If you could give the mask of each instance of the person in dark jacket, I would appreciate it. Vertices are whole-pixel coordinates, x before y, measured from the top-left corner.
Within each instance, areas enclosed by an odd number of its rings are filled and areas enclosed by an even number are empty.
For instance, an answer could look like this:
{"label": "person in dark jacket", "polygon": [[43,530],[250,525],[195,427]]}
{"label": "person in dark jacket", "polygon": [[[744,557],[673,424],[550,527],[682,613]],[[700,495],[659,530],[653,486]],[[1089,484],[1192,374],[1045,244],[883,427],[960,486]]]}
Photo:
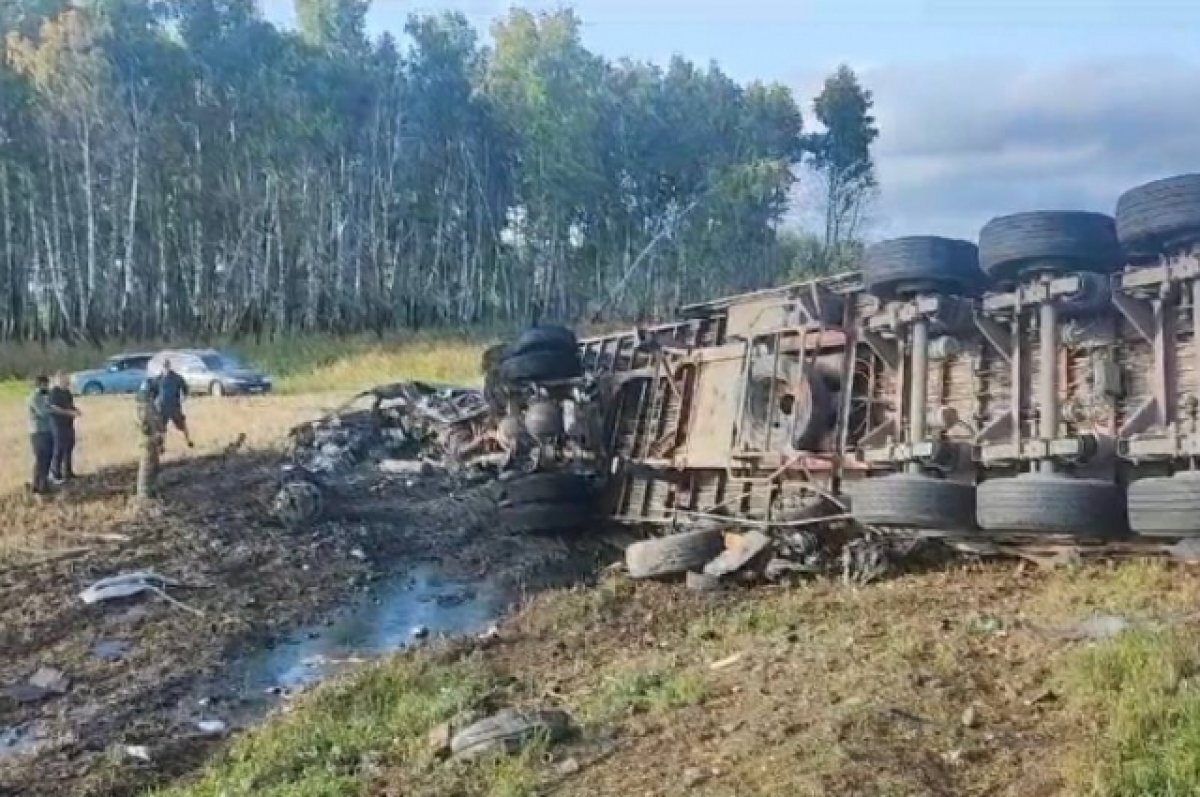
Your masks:
{"label": "person in dark jacket", "polygon": [[33,466],[31,488],[33,493],[41,495],[48,493],[50,489],[49,477],[54,448],[51,417],[52,411],[49,402],[49,378],[40,374],[34,381],[34,388],[27,401],[28,424],[33,458]]}
{"label": "person in dark jacket", "polygon": [[183,411],[183,400],[188,391],[186,382],[173,368],[170,359],[165,359],[162,364],[162,373],[148,380],[146,389],[152,396],[163,424],[163,431],[172,424],[182,433],[189,448],[194,447]]}
{"label": "person in dark jacket", "polygon": [[81,412],[76,408],[73,394],[70,388],[70,380],[66,373],[60,371],[56,374],[54,386],[49,390],[48,399],[51,410],[51,426],[53,441],[53,452],[50,470],[51,478],[59,483],[76,478],[73,466],[73,454],[76,442],[75,421]]}

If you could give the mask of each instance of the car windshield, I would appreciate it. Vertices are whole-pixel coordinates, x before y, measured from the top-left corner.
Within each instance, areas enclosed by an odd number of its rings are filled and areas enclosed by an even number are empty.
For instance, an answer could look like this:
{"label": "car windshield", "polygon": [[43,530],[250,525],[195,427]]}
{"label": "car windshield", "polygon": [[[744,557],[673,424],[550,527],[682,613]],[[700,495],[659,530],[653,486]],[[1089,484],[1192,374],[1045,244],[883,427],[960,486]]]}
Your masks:
{"label": "car windshield", "polygon": [[245,368],[245,365],[235,358],[227,355],[216,354],[203,355],[202,360],[206,367],[215,371]]}

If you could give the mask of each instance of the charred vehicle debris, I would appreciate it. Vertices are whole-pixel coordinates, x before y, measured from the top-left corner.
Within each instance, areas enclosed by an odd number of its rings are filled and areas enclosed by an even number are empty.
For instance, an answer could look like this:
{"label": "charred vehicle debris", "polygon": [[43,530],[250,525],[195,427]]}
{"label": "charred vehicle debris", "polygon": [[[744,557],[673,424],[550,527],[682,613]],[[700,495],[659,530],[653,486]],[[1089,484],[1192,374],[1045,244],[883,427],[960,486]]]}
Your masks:
{"label": "charred vehicle debris", "polygon": [[867,580],[888,570],[890,560],[965,551],[975,555],[1017,555],[1036,559],[1170,551],[1200,535],[1200,183],[1200,175],[1182,175],[1136,187],[1120,197],[1114,217],[1092,212],[1038,211],[992,219],[973,242],[926,236],[892,239],[867,248],[859,271],[685,306],[666,324],[578,340],[565,327],[538,327],[484,354],[484,389],[452,389],[407,382],[373,391],[369,408],[340,413],[297,430],[293,475],[277,496],[277,509],[295,523],[321,512],[322,478],[363,458],[398,458],[501,473],[501,507],[528,514],[537,530],[572,531],[588,513],[653,533],[626,549],[629,572],[649,577],[684,575],[700,589],[747,571],[758,577],[841,568],[849,579]]}

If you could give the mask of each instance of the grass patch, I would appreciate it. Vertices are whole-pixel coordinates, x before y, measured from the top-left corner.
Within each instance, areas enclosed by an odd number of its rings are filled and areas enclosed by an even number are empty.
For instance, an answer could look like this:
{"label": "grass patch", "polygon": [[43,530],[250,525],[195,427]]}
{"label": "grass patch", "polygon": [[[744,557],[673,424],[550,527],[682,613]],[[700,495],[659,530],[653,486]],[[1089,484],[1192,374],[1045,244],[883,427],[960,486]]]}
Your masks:
{"label": "grass patch", "polygon": [[623,669],[605,680],[595,695],[583,706],[583,716],[590,722],[601,723],[614,721],[629,715],[649,713],[660,714],[703,703],[710,695],[711,687],[702,674],[694,670],[661,667],[649,669]]}
{"label": "grass patch", "polygon": [[1200,635],[1192,631],[1129,633],[1091,649],[1080,651],[1070,664],[1062,680],[1072,708],[1088,726],[1088,738],[1069,770],[1077,793],[1097,797],[1166,797],[1200,794],[1200,691],[1195,678],[1200,669]]}
{"label": "grass patch", "polygon": [[[321,797],[365,795],[373,773],[402,764],[406,793],[435,795],[444,793],[445,777],[461,773],[461,767],[444,767],[428,752],[427,735],[432,728],[475,706],[487,692],[489,675],[480,665],[465,662],[435,663],[429,656],[402,656],[359,673],[352,681],[330,685],[299,701],[294,710],[235,742],[227,753],[210,765],[194,782],[153,793],[158,797]],[[529,761],[518,758],[484,763],[473,768],[480,791],[460,791],[455,793],[488,793],[518,796],[530,793]]]}

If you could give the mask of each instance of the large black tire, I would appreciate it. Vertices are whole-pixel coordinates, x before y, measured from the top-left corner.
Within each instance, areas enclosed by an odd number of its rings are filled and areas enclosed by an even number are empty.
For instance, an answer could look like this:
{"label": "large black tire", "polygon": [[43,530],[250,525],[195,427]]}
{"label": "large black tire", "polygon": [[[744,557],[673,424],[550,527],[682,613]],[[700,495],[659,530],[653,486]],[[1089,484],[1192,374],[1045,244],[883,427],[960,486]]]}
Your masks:
{"label": "large black tire", "polygon": [[863,262],[863,278],[867,290],[875,296],[888,299],[903,295],[925,292],[970,296],[978,292],[983,282],[978,261],[978,250],[974,244],[966,241],[930,236],[912,236],[884,241],[867,248]]}
{"label": "large black tire", "polygon": [[502,484],[503,500],[514,506],[522,504],[545,502],[585,502],[591,497],[591,485],[586,476],[573,473],[548,472],[525,475]]}
{"label": "large black tire", "polygon": [[898,474],[879,478],[871,478],[854,483],[848,488],[851,516],[860,523],[884,526],[896,526],[953,531],[967,531],[975,528],[976,502],[975,486],[917,474]]}
{"label": "large black tire", "polygon": [[981,268],[994,280],[1011,280],[1028,271],[1044,268],[1049,271],[1110,273],[1122,263],[1122,256],[1113,218],[1103,214],[1079,211],[1038,211],[993,218],[981,230],[979,242],[979,255]]}
{"label": "large black tire", "polygon": [[579,377],[582,371],[578,353],[574,350],[551,349],[510,356],[500,365],[500,377],[507,382],[546,381]]}
{"label": "large black tire", "polygon": [[635,579],[663,578],[683,575],[689,571],[699,571],[725,549],[722,531],[715,529],[703,529],[635,542],[628,546],[625,553],[626,565],[630,576]]}
{"label": "large black tire", "polygon": [[1130,189],[1119,198],[1116,213],[1117,234],[1122,245],[1132,254],[1154,254],[1173,243],[1200,239],[1200,174],[1185,174],[1158,180]]}
{"label": "large black tire", "polygon": [[512,506],[501,506],[499,510],[499,519],[501,526],[509,532],[538,535],[567,534],[583,530],[595,522],[591,506],[585,502],[550,502],[546,503],[524,503]]}
{"label": "large black tire", "polygon": [[1183,472],[1172,477],[1146,478],[1135,481],[1128,487],[1128,512],[1131,529],[1141,536],[1200,536],[1200,472]]}
{"label": "large black tire", "polygon": [[999,478],[983,482],[977,489],[977,517],[979,526],[988,531],[1074,536],[1083,539],[1106,540],[1126,536],[1128,532],[1124,494],[1118,486],[1107,481],[1072,478],[1060,475],[1024,474],[1014,478]]}
{"label": "large black tire", "polygon": [[525,331],[510,348],[509,355],[514,356],[537,351],[575,351],[578,346],[577,339],[573,331],[566,327],[558,325],[535,326]]}
{"label": "large black tire", "polygon": [[794,425],[793,447],[798,450],[813,450],[817,448],[834,423],[836,416],[833,398],[830,391],[823,378],[813,368],[805,367],[799,385],[792,394]]}

